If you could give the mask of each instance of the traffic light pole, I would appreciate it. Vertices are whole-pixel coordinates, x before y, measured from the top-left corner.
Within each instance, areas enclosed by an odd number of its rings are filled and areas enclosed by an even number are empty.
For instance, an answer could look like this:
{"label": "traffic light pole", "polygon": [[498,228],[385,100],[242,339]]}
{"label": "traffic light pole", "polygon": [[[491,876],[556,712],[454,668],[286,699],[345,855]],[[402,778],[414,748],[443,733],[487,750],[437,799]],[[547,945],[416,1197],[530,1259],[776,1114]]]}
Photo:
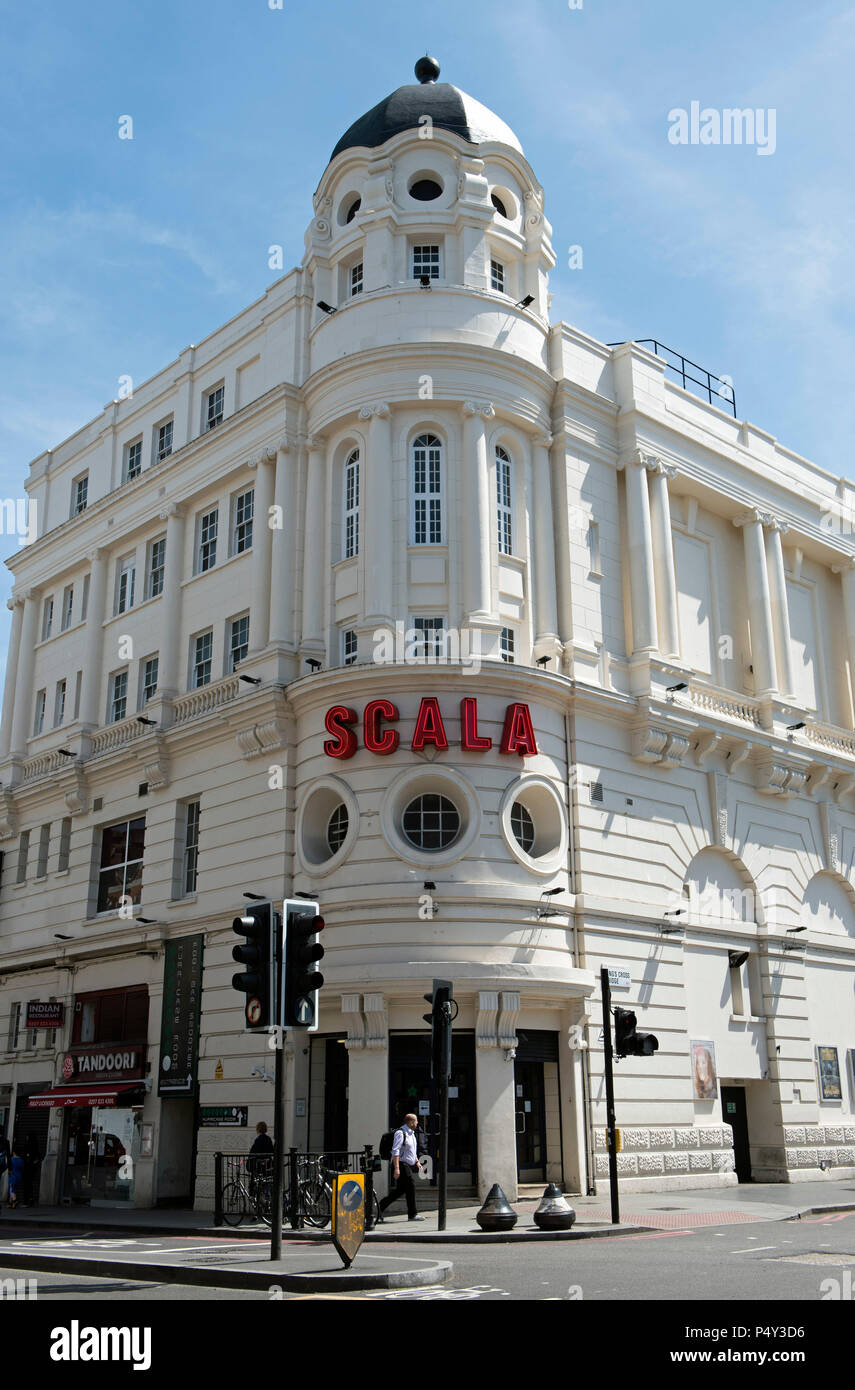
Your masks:
{"label": "traffic light pole", "polygon": [[620,1224],[618,1176],[617,1161],[616,1122],[614,1096],[612,1030],[609,975],[607,967],[601,967],[601,988],[603,1012],[604,1053],[607,1114],[607,1136],[609,1159],[609,1170],[611,1205],[611,1219],[613,1224]]}
{"label": "traffic light pole", "polygon": [[[438,1231],[444,1231],[446,1226],[448,1157],[448,1125],[449,1079],[443,1067],[443,1073],[440,1078],[439,1108],[440,1124],[440,1142],[438,1154],[439,1167],[438,1196]],[[446,1026],[450,1028],[450,1021]]]}
{"label": "traffic light pole", "polygon": [[274,986],[276,1033],[274,1092],[274,1128],[273,1185],[271,1209],[271,1261],[281,1260],[282,1244],[285,1122],[285,1058],[284,1053],[285,1033],[280,1026],[282,991],[284,987],[283,974],[283,927],[274,913]]}

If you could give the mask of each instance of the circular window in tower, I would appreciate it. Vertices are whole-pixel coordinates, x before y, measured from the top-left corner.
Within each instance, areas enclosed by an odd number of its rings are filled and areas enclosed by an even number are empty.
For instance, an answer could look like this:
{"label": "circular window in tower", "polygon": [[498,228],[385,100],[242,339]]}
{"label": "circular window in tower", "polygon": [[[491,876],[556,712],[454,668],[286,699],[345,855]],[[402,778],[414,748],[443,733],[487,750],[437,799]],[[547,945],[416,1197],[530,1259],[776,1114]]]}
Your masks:
{"label": "circular window in tower", "polygon": [[347,808],[344,803],[340,803],[333,811],[329,819],[327,827],[327,841],[331,855],[336,854],[346,840],[349,824],[349,817]]}
{"label": "circular window in tower", "polygon": [[422,202],[434,201],[442,195],[443,186],[432,174],[418,173],[411,181],[408,186],[408,192],[414,200]]}
{"label": "circular window in tower", "polygon": [[359,811],[356,799],[350,787],[341,779],[334,777],[314,778],[309,786],[299,795],[296,822],[295,846],[300,869],[311,875],[323,875],[337,868],[350,854],[356,841],[359,825]]}
{"label": "circular window in tower", "polygon": [[459,835],[461,826],[460,815],[454,803],[448,798],[440,794],[430,793],[418,796],[407,805],[402,820],[404,835],[412,846],[426,852],[442,851],[452,845]]}
{"label": "circular window in tower", "polygon": [[506,208],[504,204],[497,194],[493,193],[491,198],[492,204],[502,217],[507,218],[508,216]]}
{"label": "circular window in tower", "polygon": [[535,826],[531,815],[525,806],[519,801],[515,801],[511,809],[510,820],[513,833],[518,843],[526,854],[530,854],[535,841]]}
{"label": "circular window in tower", "polygon": [[503,796],[500,807],[500,823],[507,848],[516,860],[530,871],[544,875],[552,875],[565,867],[568,847],[568,833],[566,809],[559,784],[544,776],[527,774],[510,783]]}

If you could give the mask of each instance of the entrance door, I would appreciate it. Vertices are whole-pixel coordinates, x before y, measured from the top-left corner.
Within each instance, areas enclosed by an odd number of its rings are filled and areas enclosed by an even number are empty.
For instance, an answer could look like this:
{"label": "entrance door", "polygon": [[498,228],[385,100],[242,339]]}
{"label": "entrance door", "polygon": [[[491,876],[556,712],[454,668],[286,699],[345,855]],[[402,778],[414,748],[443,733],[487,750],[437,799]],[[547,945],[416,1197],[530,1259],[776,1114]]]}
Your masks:
{"label": "entrance door", "polygon": [[557,1145],[553,1135],[553,1152],[549,1154],[546,1120],[547,1098],[557,1120],[558,1088],[558,1032],[526,1029],[518,1030],[516,1059],[514,1066],[515,1098],[515,1117],[518,1176],[520,1182],[538,1183],[547,1179],[547,1163],[551,1164],[553,1177],[561,1172],[560,1138]]}
{"label": "entrance door", "polygon": [[348,1092],[349,1054],[341,1039],[327,1038],[325,1044],[323,1147],[327,1152],[348,1151]]}
{"label": "entrance door", "polygon": [[132,1109],[73,1107],[68,1111],[68,1127],[66,1133],[63,1196],[75,1202],[106,1206],[126,1205],[133,1202],[133,1164],[123,1161],[137,1156],[135,1116],[139,1113]]}
{"label": "entrance door", "polygon": [[[390,1125],[397,1126],[409,1112],[419,1115],[420,1124],[427,1134],[435,1184],[437,1179],[437,1163],[439,1128],[436,1092],[430,1077],[431,1037],[428,1031],[424,1035],[390,1034],[389,1109]],[[449,1092],[448,1168],[450,1181],[464,1186],[476,1181],[476,1135],[474,1035],[454,1032],[452,1042],[452,1065]]]}
{"label": "entrance door", "polygon": [[732,1127],[736,1171],[739,1183],[751,1181],[751,1165],[747,1119],[746,1096],[744,1087],[722,1086],[721,1091],[723,1120]]}

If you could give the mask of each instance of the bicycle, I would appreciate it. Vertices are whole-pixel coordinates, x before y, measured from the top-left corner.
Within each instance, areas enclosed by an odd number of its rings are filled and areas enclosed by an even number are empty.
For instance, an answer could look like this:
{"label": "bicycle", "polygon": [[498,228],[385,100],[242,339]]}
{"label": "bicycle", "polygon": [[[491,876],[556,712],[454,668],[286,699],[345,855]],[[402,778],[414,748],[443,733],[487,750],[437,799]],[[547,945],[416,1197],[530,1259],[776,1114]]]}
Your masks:
{"label": "bicycle", "polygon": [[225,1223],[232,1226],[238,1226],[251,1210],[257,1219],[270,1226],[272,1217],[272,1182],[270,1174],[244,1173],[240,1172],[238,1177],[224,1186],[221,1201],[222,1216]]}
{"label": "bicycle", "polygon": [[[309,1160],[310,1172],[299,1184],[300,1199],[305,1222],[315,1228],[324,1228],[331,1220],[332,1195],[332,1179],[338,1170],[325,1164],[323,1155]],[[377,1194],[372,1188],[372,1208],[373,1222],[375,1226],[382,1221]]]}

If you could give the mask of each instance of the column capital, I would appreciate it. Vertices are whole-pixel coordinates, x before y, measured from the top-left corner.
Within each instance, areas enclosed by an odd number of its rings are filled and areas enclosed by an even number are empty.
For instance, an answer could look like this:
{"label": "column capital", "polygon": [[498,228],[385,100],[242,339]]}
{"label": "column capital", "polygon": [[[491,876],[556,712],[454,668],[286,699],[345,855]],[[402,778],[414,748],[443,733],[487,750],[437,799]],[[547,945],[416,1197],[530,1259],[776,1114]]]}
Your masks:
{"label": "column capital", "polygon": [[86,559],[92,564],[105,560],[108,554],[107,547],[98,547],[87,553]]}
{"label": "column capital", "polygon": [[546,432],[542,432],[535,435],[532,440],[532,444],[537,447],[541,447],[546,449],[550,449],[554,441],[554,436],[550,433]]}
{"label": "column capital", "polygon": [[306,436],[305,442],[307,449],[311,452],[320,452],[325,448],[326,442],[326,437],[321,433],[313,433]]}
{"label": "column capital", "polygon": [[492,402],[476,402],[471,400],[463,401],[461,409],[464,417],[475,417],[479,416],[485,419],[494,418],[496,413]]}
{"label": "column capital", "polygon": [[832,572],[842,574],[850,573],[855,570],[855,557],[847,555],[839,555],[837,563],[831,565]]}
{"label": "column capital", "polygon": [[388,402],[381,402],[371,406],[364,406],[359,410],[358,417],[362,420],[369,420],[373,417],[384,419],[390,418],[391,414],[391,410]]}
{"label": "column capital", "polygon": [[277,450],[270,446],[264,446],[247,460],[248,467],[254,470],[264,463],[275,462]]}
{"label": "column capital", "polygon": [[772,520],[771,514],[756,507],[752,507],[732,519],[732,523],[735,527],[740,528],[758,523],[764,526],[771,524]]}
{"label": "column capital", "polygon": [[648,468],[648,460],[655,462],[654,456],[645,453],[641,449],[636,449],[618,462],[618,469],[628,469],[631,467],[644,468]]}
{"label": "column capital", "polygon": [[182,517],[184,514],[184,507],[180,504],[176,503],[172,503],[163,508],[159,513],[160,520],[167,520],[172,517]]}
{"label": "column capital", "polygon": [[35,597],[36,593],[35,588],[28,588],[20,591],[13,591],[12,595],[6,601],[7,607],[10,611],[14,611],[18,607],[22,608],[27,600]]}
{"label": "column capital", "polygon": [[675,477],[678,470],[675,464],[669,463],[654,455],[648,455],[644,457],[644,465],[651,473],[671,479]]}
{"label": "column capital", "polygon": [[293,441],[288,435],[282,435],[277,441],[275,448],[277,453],[288,453],[293,449],[294,445]]}
{"label": "column capital", "polygon": [[777,532],[781,535],[785,535],[789,530],[789,523],[781,521],[770,514],[766,514],[763,523],[765,527],[773,532]]}

